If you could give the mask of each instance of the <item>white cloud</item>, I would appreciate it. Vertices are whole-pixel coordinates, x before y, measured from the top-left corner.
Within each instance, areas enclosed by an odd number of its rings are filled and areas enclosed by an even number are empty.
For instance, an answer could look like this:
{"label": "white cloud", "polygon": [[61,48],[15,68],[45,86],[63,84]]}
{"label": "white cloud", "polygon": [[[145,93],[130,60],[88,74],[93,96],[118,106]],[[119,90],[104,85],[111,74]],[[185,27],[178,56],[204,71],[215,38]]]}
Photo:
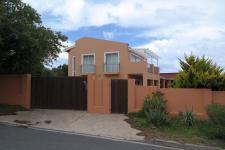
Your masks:
{"label": "white cloud", "polygon": [[103,31],[102,33],[104,38],[106,39],[110,39],[114,38],[114,33],[109,31]]}
{"label": "white cloud", "polygon": [[[225,56],[225,8],[224,10],[225,0],[190,0],[186,1],[176,0],[128,0],[108,1],[103,1],[96,3],[95,1],[85,0],[22,0],[25,2],[29,3],[43,15],[48,14],[49,18],[45,19],[47,25],[57,30],[66,31],[75,30],[81,27],[88,26],[100,26],[113,23],[123,27],[132,27],[149,29],[149,31],[140,33],[137,37],[143,37],[151,39],[157,39],[147,44],[139,46],[148,46],[159,54],[161,58],[160,62],[162,70],[169,71],[176,71],[178,68],[177,57],[182,58],[184,53],[190,53],[191,51],[197,54],[205,54],[215,60],[220,65],[225,66],[222,56]],[[104,31],[102,34],[106,38],[110,39],[114,36],[113,32]]]}

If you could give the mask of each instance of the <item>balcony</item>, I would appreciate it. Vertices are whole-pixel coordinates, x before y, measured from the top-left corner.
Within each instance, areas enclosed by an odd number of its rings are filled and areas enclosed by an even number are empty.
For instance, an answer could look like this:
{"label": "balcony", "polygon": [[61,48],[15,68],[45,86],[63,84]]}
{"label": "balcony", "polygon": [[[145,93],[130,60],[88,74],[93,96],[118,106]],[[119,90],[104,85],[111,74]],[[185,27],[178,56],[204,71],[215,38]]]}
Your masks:
{"label": "balcony", "polygon": [[118,74],[120,70],[120,64],[104,64],[104,74]]}
{"label": "balcony", "polygon": [[84,74],[88,74],[95,73],[96,69],[95,64],[84,64],[80,66],[81,68],[81,73]]}
{"label": "balcony", "polygon": [[159,74],[159,67],[154,66],[153,64],[149,64],[149,67],[147,69],[149,73]]}

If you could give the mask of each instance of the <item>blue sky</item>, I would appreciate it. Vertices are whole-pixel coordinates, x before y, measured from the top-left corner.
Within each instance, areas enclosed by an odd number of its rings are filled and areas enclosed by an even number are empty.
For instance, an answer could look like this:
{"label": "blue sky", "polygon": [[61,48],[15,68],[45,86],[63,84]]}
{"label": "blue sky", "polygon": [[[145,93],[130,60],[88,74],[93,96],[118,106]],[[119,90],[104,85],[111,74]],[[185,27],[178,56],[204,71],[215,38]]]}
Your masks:
{"label": "blue sky", "polygon": [[[127,42],[132,47],[145,47],[149,48],[160,56],[159,65],[161,69],[161,72],[174,72],[179,70],[178,58],[183,58],[185,52],[187,54],[193,53],[197,55],[205,55],[213,59],[218,64],[225,68],[225,62],[223,56],[225,56],[225,1],[223,0],[149,0],[110,0],[106,1],[102,0],[22,0],[25,2],[30,4],[41,15],[44,25],[51,28],[56,31],[60,31],[69,37],[69,41],[64,44],[69,46],[75,43],[73,42],[82,37],[92,37]],[[67,63],[67,53],[60,53],[59,57],[53,66],[56,66],[63,63]]]}

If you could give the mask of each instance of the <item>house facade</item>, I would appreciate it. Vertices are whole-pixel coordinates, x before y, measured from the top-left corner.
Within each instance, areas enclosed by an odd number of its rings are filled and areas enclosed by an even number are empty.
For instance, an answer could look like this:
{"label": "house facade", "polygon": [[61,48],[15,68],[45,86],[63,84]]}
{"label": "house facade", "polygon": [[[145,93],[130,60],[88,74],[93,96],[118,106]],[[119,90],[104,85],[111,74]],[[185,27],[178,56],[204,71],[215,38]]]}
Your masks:
{"label": "house facade", "polygon": [[68,53],[68,76],[83,76],[92,74],[101,79],[135,79],[137,85],[159,86],[160,83],[159,68],[157,65],[158,63],[158,56],[154,53],[149,50],[145,49],[133,49],[129,47],[128,43],[118,42],[92,38],[81,38],[75,42],[75,45],[66,49]]}

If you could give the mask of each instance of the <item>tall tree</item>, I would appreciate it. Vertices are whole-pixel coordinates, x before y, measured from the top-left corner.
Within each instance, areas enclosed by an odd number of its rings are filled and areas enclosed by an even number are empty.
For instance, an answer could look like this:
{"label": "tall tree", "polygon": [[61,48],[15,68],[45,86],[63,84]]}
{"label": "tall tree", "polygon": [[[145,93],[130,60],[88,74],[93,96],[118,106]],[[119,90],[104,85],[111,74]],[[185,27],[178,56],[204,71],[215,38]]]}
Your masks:
{"label": "tall tree", "polygon": [[59,32],[55,32],[50,29],[43,26],[40,16],[32,7],[24,3],[19,0],[1,0],[0,3],[0,73],[31,73],[35,74],[41,72],[44,66],[49,64],[57,58],[58,54],[61,50],[59,49],[63,46],[62,42],[67,40],[67,37],[63,35]]}
{"label": "tall tree", "polygon": [[183,60],[179,59],[181,70],[177,76],[176,77],[173,83],[173,87],[184,88],[210,88],[214,90],[225,90],[225,75],[223,72],[223,68],[222,68],[216,64],[210,59],[204,56],[200,57],[199,57],[192,54],[189,56],[185,55]]}
{"label": "tall tree", "polygon": [[58,67],[52,68],[47,68],[45,67],[40,75],[43,76],[68,76],[68,65],[66,64],[62,64],[64,65],[59,65]]}

